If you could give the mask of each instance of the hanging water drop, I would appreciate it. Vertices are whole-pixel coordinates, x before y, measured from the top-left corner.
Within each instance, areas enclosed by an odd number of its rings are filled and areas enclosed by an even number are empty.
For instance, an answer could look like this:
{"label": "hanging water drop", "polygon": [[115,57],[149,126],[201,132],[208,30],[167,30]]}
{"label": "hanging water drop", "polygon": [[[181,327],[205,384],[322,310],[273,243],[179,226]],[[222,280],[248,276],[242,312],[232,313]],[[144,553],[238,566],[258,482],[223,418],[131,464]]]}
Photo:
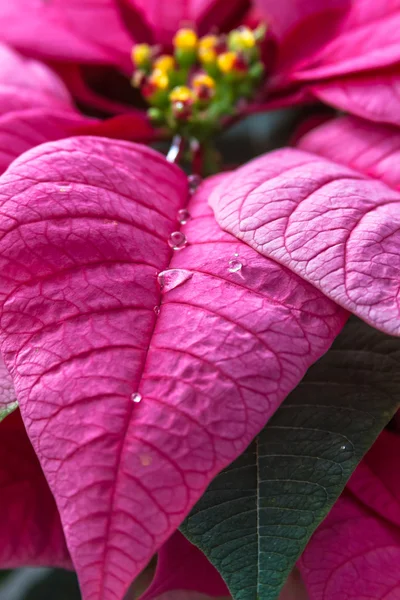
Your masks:
{"label": "hanging water drop", "polygon": [[140,393],[136,392],[131,395],[131,400],[135,403],[140,403],[142,399],[142,397]]}
{"label": "hanging water drop", "polygon": [[188,177],[189,189],[191,194],[192,193],[193,194],[201,184],[202,180],[201,176],[197,175],[198,174],[193,174]]}
{"label": "hanging water drop", "polygon": [[240,272],[243,266],[243,263],[239,260],[237,258],[233,258],[229,261],[228,266],[228,271],[231,273],[236,273]]}
{"label": "hanging water drop", "polygon": [[180,250],[186,247],[187,243],[187,239],[185,235],[181,232],[177,231],[172,233],[171,234],[168,240],[168,243],[171,248],[176,251]]}
{"label": "hanging water drop", "polygon": [[168,269],[157,274],[157,279],[160,287],[163,292],[168,292],[172,290],[181,285],[193,277],[193,272],[185,269]]}
{"label": "hanging water drop", "polygon": [[153,310],[156,315],[158,316],[160,313],[160,307],[158,306],[154,306]]}
{"label": "hanging water drop", "polygon": [[178,212],[178,214],[177,219],[179,223],[183,225],[187,223],[187,222],[190,218],[190,214],[188,210],[186,209],[180,209]]}

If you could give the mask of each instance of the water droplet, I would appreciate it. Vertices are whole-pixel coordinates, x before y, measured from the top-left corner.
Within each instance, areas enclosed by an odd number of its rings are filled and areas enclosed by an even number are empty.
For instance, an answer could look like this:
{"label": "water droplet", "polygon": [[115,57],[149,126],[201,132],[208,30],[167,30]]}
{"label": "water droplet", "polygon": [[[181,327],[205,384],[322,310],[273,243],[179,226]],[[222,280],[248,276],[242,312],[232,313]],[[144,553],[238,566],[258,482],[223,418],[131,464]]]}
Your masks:
{"label": "water droplet", "polygon": [[233,258],[229,261],[228,266],[228,271],[231,273],[235,273],[240,272],[243,266],[243,263],[239,260],[237,258]]}
{"label": "water droplet", "polygon": [[236,251],[234,254],[235,257],[238,257],[239,255],[238,251],[237,253]]}
{"label": "water droplet", "polygon": [[193,272],[183,269],[169,269],[159,273],[157,277],[159,285],[163,292],[168,292],[181,285],[187,281],[193,276]]}
{"label": "water droplet", "polygon": [[154,308],[153,309],[155,314],[158,315],[160,314],[160,307],[158,306],[154,306]]}
{"label": "water droplet", "polygon": [[169,246],[174,250],[180,250],[186,247],[187,243],[187,239],[185,235],[181,232],[177,231],[172,233],[171,234],[168,240],[168,242]]}
{"label": "water droplet", "polygon": [[179,223],[183,225],[187,223],[187,222],[190,218],[190,214],[188,210],[186,209],[180,209],[178,212],[178,214],[177,219]]}
{"label": "water droplet", "polygon": [[192,194],[195,192],[201,183],[202,182],[202,178],[198,175],[197,174],[193,174],[188,177],[189,189]]}
{"label": "water droplet", "polygon": [[135,403],[140,403],[142,399],[142,397],[140,393],[136,392],[131,395],[131,400]]}

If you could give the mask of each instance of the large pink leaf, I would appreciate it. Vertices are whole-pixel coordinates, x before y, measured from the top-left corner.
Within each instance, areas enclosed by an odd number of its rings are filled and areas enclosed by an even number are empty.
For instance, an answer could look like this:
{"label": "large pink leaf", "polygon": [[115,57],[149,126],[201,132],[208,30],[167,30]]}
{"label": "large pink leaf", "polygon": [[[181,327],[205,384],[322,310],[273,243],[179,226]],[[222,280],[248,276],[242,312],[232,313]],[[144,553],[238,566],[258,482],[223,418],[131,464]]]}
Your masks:
{"label": "large pink leaf", "polygon": [[311,600],[397,600],[400,596],[400,576],[399,572],[400,550],[400,530],[374,514],[355,499],[349,492],[345,492],[335,505],[331,512],[311,539],[300,561],[300,567]]}
{"label": "large pink leaf", "polygon": [[202,552],[188,541],[181,533],[177,532],[160,548],[155,576],[151,585],[142,596],[140,600],[153,600],[165,592],[180,590],[195,591],[206,595],[210,597],[229,596],[229,592],[224,582],[218,572],[211,564]]}
{"label": "large pink leaf", "polygon": [[125,27],[117,6],[117,0],[53,0],[49,1],[14,0],[10,2],[0,2],[0,39],[26,54],[50,60],[107,64],[124,68],[129,67],[129,57],[132,40]]}
{"label": "large pink leaf", "polygon": [[[71,99],[67,90],[59,77],[45,65],[37,61],[25,58],[3,44],[0,44],[0,114],[15,110],[31,108],[38,106],[45,106],[60,110],[71,108]],[[0,7],[1,12],[4,3]]]}
{"label": "large pink leaf", "polygon": [[0,492],[2,517],[0,521],[0,563],[2,569],[19,567],[25,565],[71,567],[71,562],[68,554],[57,508],[27,435],[19,413],[15,412],[0,423]]}
{"label": "large pink leaf", "polygon": [[213,194],[212,203],[219,225],[262,254],[280,262],[314,285],[335,301],[377,328],[394,335],[400,335],[399,276],[400,266],[400,194],[383,183],[364,176],[346,167],[300,150],[284,149],[261,157],[234,172],[226,184],[218,187]]}
{"label": "large pink leaf", "polygon": [[342,117],[333,120],[310,131],[299,140],[297,145],[300,149],[312,152],[348,166],[364,174],[374,178],[380,179],[394,188],[400,188],[400,133],[397,128],[375,124],[359,119],[351,117]]}
{"label": "large pink leaf", "polygon": [[[191,218],[183,229],[190,245],[174,254],[166,241],[178,226],[177,213],[187,203],[188,189],[185,174],[152,150],[132,144],[87,137],[46,144],[21,156],[2,177],[0,191],[2,217],[0,242],[2,347],[6,363],[12,373],[27,430],[57,501],[72,558],[77,568],[85,600],[120,600],[128,584],[178,526],[216,473],[240,454],[309,367],[327,349],[348,315],[306,282],[219,229],[206,202],[218,180],[206,182],[189,203]],[[156,274],[165,271],[162,291]]]}

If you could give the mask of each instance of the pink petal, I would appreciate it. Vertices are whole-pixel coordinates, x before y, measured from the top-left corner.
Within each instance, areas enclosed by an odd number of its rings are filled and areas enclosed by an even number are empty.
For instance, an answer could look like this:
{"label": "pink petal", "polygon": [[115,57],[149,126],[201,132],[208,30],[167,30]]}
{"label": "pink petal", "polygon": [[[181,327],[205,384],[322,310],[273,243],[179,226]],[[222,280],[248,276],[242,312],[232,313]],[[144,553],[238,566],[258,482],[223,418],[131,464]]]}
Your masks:
{"label": "pink petal", "polygon": [[400,596],[400,576],[398,567],[400,559],[400,531],[377,517],[353,498],[349,492],[345,492],[335,505],[328,516],[311,539],[300,561],[300,568],[311,600],[397,600]]}
{"label": "pink petal", "polygon": [[296,80],[303,80],[317,79],[341,75],[358,71],[375,69],[397,64],[400,59],[400,40],[398,34],[400,23],[400,0],[381,0],[377,3],[373,0],[354,0],[348,3],[349,10],[343,18],[333,37],[327,44],[323,44],[320,50],[296,76]]}
{"label": "pink petal", "polygon": [[370,177],[380,179],[394,188],[400,188],[400,131],[396,128],[372,123],[352,117],[343,117],[331,121],[310,131],[298,141],[297,146],[301,149],[323,156],[336,162],[344,164]]}
{"label": "pink petal", "polygon": [[194,26],[201,35],[208,33],[214,28],[220,28],[224,30],[244,15],[249,6],[248,0],[232,0],[228,3],[224,0],[176,0],[172,2],[165,0],[125,0],[125,2],[142,15],[152,31],[154,41],[166,45],[170,44],[174,35],[179,27],[186,26]]}
{"label": "pink petal", "polygon": [[[3,354],[14,380],[26,427],[57,501],[73,562],[79,574],[84,600],[120,600],[129,583],[180,524],[216,473],[240,454],[309,367],[329,347],[348,315],[306,282],[219,229],[206,201],[218,181],[207,182],[189,203],[191,218],[183,228],[190,245],[174,254],[167,243],[168,236],[178,228],[177,213],[187,202],[187,181],[183,173],[147,147],[84,136],[47,144],[22,155],[2,177],[0,191],[2,210],[0,252],[2,316],[1,325]],[[163,278],[166,287],[160,291],[156,273],[171,269]],[[243,269],[228,271],[238,252]]]}
{"label": "pink petal", "polygon": [[[19,413],[15,412],[2,421],[0,427],[0,489],[2,518],[0,522],[0,565],[2,569],[20,567],[28,564],[32,566],[54,566],[70,568],[71,565],[59,516],[55,503],[27,435]],[[1,373],[5,369],[2,364]]]}
{"label": "pink petal", "polygon": [[218,572],[211,564],[202,552],[188,541],[181,533],[177,532],[160,548],[155,576],[151,585],[141,597],[140,600],[152,600],[167,592],[182,590],[198,592],[210,597],[223,596],[229,596],[229,592],[224,582]]}
{"label": "pink petal", "polygon": [[48,60],[84,63],[106,64],[123,68],[129,68],[132,40],[126,29],[119,11],[116,0],[55,0],[49,1],[14,0],[10,2],[0,2],[0,39],[26,54]]}
{"label": "pink petal", "polygon": [[14,110],[30,108],[41,106],[53,107],[58,110],[71,108],[71,99],[67,90],[60,78],[45,65],[37,61],[23,57],[16,52],[0,43],[0,114]]}
{"label": "pink petal", "polygon": [[0,173],[4,172],[12,161],[25,151],[45,142],[67,137],[82,129],[91,128],[94,132],[97,125],[103,132],[106,121],[103,126],[95,120],[89,119],[69,111],[57,111],[47,108],[36,108],[31,110],[17,110],[0,116]]}
{"label": "pink petal", "polygon": [[351,5],[351,0],[300,0],[286,0],[280,3],[275,0],[255,0],[254,3],[268,25],[270,31],[278,43],[278,72],[288,68],[309,57],[313,57],[316,51],[330,39],[335,33],[339,24]]}
{"label": "pink petal", "polygon": [[295,0],[289,0],[282,4],[271,0],[256,0],[256,4],[270,24],[272,32],[279,42],[279,56],[278,71],[291,70],[291,81],[309,81],[395,65],[400,60],[400,41],[398,35],[400,24],[400,4],[398,0],[382,0],[378,2],[371,0]]}
{"label": "pink petal", "polygon": [[398,474],[398,459],[400,455],[400,437],[395,434],[385,430],[378,439],[364,458],[348,483],[348,489],[365,505],[372,509],[381,517],[390,521],[397,526],[400,527],[400,482]]}
{"label": "pink petal", "polygon": [[396,67],[393,73],[388,72],[350,76],[341,79],[320,83],[311,87],[312,94],[320,100],[335,107],[367,119],[378,122],[400,125],[400,80]]}
{"label": "pink petal", "polygon": [[381,182],[371,179],[345,167],[300,150],[282,149],[261,157],[234,172],[226,184],[216,189],[211,200],[217,220],[220,226],[248,244],[260,253],[280,262],[314,285],[333,300],[377,328],[394,335],[400,335],[399,279],[400,261],[400,194]]}

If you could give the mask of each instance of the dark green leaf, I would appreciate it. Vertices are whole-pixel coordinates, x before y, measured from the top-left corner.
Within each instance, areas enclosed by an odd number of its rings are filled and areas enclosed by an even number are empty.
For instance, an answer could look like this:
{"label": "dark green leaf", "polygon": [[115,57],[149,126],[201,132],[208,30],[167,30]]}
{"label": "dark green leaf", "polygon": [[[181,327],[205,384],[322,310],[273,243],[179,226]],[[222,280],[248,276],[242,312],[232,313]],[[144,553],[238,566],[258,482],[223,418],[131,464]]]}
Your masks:
{"label": "dark green leaf", "polygon": [[292,392],[247,451],[217,477],[181,527],[182,532],[205,553],[225,579],[235,600],[276,600],[287,577],[314,531],[335,502],[358,463],[400,405],[400,340],[383,334],[354,319],[349,322],[328,353],[311,368],[297,389]]}

